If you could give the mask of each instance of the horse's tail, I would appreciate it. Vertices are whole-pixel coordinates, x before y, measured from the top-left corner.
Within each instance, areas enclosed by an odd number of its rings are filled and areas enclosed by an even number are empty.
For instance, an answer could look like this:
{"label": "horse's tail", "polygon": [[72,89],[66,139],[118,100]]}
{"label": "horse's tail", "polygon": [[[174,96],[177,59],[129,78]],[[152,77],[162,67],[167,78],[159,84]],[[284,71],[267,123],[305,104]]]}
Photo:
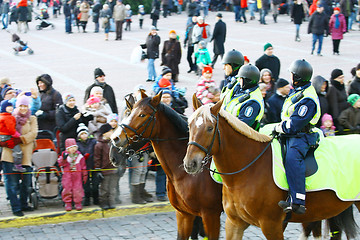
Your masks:
{"label": "horse's tail", "polygon": [[344,231],[347,237],[347,239],[355,238],[358,232],[358,226],[355,221],[353,213],[353,205],[351,205],[351,206],[338,215],[327,220],[328,225],[329,225],[331,237],[335,237],[333,238],[337,240],[336,235],[340,235],[341,237],[341,232]]}

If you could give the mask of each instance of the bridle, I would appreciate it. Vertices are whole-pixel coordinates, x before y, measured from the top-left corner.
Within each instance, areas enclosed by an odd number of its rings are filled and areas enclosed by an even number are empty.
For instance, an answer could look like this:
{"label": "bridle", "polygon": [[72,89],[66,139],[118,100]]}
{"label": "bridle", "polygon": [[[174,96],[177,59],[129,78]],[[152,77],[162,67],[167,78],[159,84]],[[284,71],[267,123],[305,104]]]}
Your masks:
{"label": "bridle", "polygon": [[208,162],[212,157],[211,151],[216,137],[216,135],[218,135],[219,141],[219,148],[221,144],[220,139],[221,141],[219,126],[218,128],[219,118],[219,112],[216,116],[212,114],[211,115],[212,117],[216,119],[216,123],[215,130],[212,140],[208,148],[207,149],[201,145],[194,141],[189,142],[188,145],[193,145],[199,148],[204,152],[206,153],[206,155],[201,162],[202,164],[201,168],[204,168],[210,171],[210,172],[222,175],[233,175],[241,172],[245,170],[257,161],[265,152],[269,147],[275,136],[272,137],[272,138],[267,145],[257,157],[251,161],[251,162],[241,169],[237,171],[228,173],[222,173],[211,169],[206,166]]}
{"label": "bridle", "polygon": [[[160,141],[181,140],[186,140],[189,138],[187,137],[173,138],[163,139],[157,138],[153,138],[151,137],[153,133],[156,123],[156,116],[155,116],[158,110],[149,103],[147,104],[153,111],[148,119],[141,124],[137,129],[135,129],[130,126],[126,124],[121,124],[119,125],[123,130],[128,143],[129,143],[131,139],[132,142],[136,142],[144,140],[149,141]],[[149,137],[145,137],[143,136],[150,126],[151,124],[151,129]],[[129,136],[127,131],[125,130],[127,129],[131,131],[136,134],[135,135],[131,137]],[[138,132],[143,128],[144,128],[140,133]]]}
{"label": "bridle", "polygon": [[216,137],[216,135],[218,135],[219,147],[221,143],[220,132],[218,125],[219,121],[219,114],[215,115],[211,114],[212,117],[216,119],[215,131],[210,144],[207,149],[198,143],[194,141],[189,142],[188,145],[193,145],[197,147],[207,154],[206,155],[203,159],[201,163],[203,168],[208,162],[208,161],[212,156],[211,151],[215,141]]}

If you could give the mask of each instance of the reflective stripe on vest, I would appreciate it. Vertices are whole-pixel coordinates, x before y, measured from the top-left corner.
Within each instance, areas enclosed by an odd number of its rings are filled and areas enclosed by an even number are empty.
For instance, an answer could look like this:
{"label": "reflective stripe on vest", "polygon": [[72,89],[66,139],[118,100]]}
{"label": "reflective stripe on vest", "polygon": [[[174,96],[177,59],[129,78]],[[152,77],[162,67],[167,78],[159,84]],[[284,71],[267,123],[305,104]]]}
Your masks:
{"label": "reflective stripe on vest", "polygon": [[250,98],[246,100],[243,102],[239,103],[239,97],[240,99],[243,95],[240,96],[232,99],[231,100],[227,105],[223,105],[226,106],[225,109],[225,110],[233,115],[233,116],[238,117],[238,115],[242,106],[249,101],[255,101],[259,103],[260,107],[260,111],[255,120],[259,122],[262,118],[264,114],[264,103],[263,98],[261,92],[259,88],[258,87],[255,91],[251,92],[250,93]]}
{"label": "reflective stripe on vest", "polygon": [[[302,91],[294,93],[287,98],[284,102],[281,114],[281,118],[284,122],[284,120],[288,120],[292,115],[294,111],[297,104],[303,99],[308,98],[312,99],[315,102],[316,106],[316,114],[315,114],[310,122],[310,124],[315,125],[318,121],[320,118],[321,113],[319,100],[314,87],[313,86],[309,86],[309,87]],[[301,100],[295,103],[292,102],[292,99],[296,97],[300,92],[302,92],[304,96]]]}

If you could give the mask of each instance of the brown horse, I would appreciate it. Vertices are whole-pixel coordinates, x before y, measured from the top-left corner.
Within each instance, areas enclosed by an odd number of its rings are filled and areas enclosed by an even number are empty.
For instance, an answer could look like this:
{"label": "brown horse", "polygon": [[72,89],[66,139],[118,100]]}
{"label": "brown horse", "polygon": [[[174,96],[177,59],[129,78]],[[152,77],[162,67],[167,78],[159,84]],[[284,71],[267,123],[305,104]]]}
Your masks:
{"label": "brown horse", "polygon": [[209,239],[213,240],[219,238],[220,228],[220,215],[223,210],[222,205],[222,185],[215,183],[211,178],[209,172],[203,172],[196,176],[190,175],[185,172],[182,165],[182,161],[185,155],[188,141],[188,126],[186,121],[178,114],[173,110],[160,102],[161,97],[161,93],[152,98],[148,97],[142,92],[142,99],[136,103],[133,107],[129,103],[128,107],[133,108],[130,115],[122,121],[121,127],[112,135],[112,141],[115,146],[124,148],[135,141],[147,139],[150,140],[160,163],[167,176],[167,189],[170,202],[176,210],[177,223],[178,227],[178,235],[177,239],[188,239],[191,233],[195,216],[201,216],[203,220],[205,231]]}
{"label": "brown horse", "polygon": [[[287,198],[287,192],[280,189],[275,185],[272,175],[272,151],[270,147],[270,138],[255,131],[221,108],[222,100],[213,106],[203,106],[194,113],[189,120],[189,129],[190,133],[188,149],[184,161],[185,170],[192,175],[202,172],[203,166],[207,159],[212,156],[219,172],[226,173],[238,172],[237,174],[227,175],[222,175],[223,181],[223,204],[227,217],[225,226],[227,239],[242,239],[244,231],[250,224],[260,227],[266,238],[276,240],[284,239],[283,235],[285,214],[277,204],[281,200]],[[353,202],[340,201],[334,192],[329,190],[307,193],[306,203],[307,211],[302,215],[293,214],[289,221],[293,222],[308,223],[330,218],[342,212],[350,206]],[[360,202],[355,202],[359,210]]]}

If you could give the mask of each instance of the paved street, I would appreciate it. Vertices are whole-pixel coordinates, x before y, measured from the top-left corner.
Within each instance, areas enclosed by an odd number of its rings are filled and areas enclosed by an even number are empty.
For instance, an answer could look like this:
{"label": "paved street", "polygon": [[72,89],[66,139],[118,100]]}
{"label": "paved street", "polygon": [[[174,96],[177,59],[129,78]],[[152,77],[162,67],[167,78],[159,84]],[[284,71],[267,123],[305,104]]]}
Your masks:
{"label": "paved street", "polygon": [[[176,221],[175,212],[169,213],[156,213],[144,215],[139,215],[102,219],[69,223],[53,224],[38,226],[32,226],[17,228],[0,229],[0,240],[25,239],[29,240],[40,239],[60,239],[64,240],[73,239],[97,239],[106,240],[110,239],[153,240],[167,240],[176,239]],[[301,228],[300,224],[294,223],[290,223],[287,228],[284,235],[286,240],[297,240],[301,232]],[[244,240],[250,240],[266,239],[259,228],[251,226],[245,231]],[[221,239],[225,239],[224,223],[225,217],[223,213],[222,221]],[[329,237],[323,223],[323,233],[324,239],[329,239]],[[356,212],[356,219],[360,221],[360,216]],[[355,239],[360,240],[359,236]],[[342,239],[346,239],[343,235]]]}
{"label": "paved street", "polygon": [[[63,93],[72,92],[77,100],[78,106],[82,106],[85,89],[94,81],[93,70],[97,67],[101,67],[106,75],[106,80],[114,89],[120,109],[124,95],[132,91],[136,85],[143,84],[150,92],[152,84],[144,82],[147,78],[146,62],[135,64],[130,63],[130,56],[133,49],[140,44],[144,43],[150,26],[151,20],[146,16],[143,30],[139,29],[137,17],[133,17],[132,32],[123,31],[123,41],[115,41],[114,33],[110,33],[110,41],[104,42],[104,33],[93,33],[94,25],[90,21],[88,25],[88,33],[79,33],[73,28],[74,34],[69,35],[65,34],[64,20],[62,15],[56,19],[50,19],[56,26],[55,30],[49,29],[35,30],[35,22],[30,23],[30,31],[26,34],[19,34],[22,40],[27,41],[29,45],[34,51],[34,56],[23,52],[17,56],[13,54],[11,38],[10,34],[5,31],[0,31],[0,77],[9,77],[16,87],[26,91],[35,86],[35,78],[41,74],[46,73],[51,75],[54,81],[53,87]],[[310,55],[312,36],[307,34],[307,23],[301,24],[301,42],[295,42],[295,25],[289,21],[289,17],[284,15],[279,16],[277,24],[273,24],[270,13],[267,18],[269,25],[260,25],[257,20],[250,21],[246,24],[234,22],[234,13],[223,12],[224,20],[227,24],[228,32],[225,46],[226,50],[236,49],[247,55],[252,63],[263,54],[263,47],[266,42],[270,42],[274,47],[274,52],[281,61],[281,70],[280,77],[289,79],[288,67],[293,60],[304,58],[313,65],[315,75],[321,75],[329,79],[331,71],[335,68],[343,69],[346,81],[351,80],[350,69],[360,62],[359,52],[360,46],[360,31],[352,31],[346,34],[340,45],[340,56],[332,56],[332,42],[330,37],[324,38],[323,57]],[[0,229],[0,239],[143,239],[176,239],[176,225],[175,214],[174,212],[131,216],[67,223],[6,229]],[[183,42],[187,17],[183,14],[160,19],[158,26],[162,42],[168,39],[168,32],[174,28]],[[190,100],[196,86],[197,78],[194,74],[187,74],[188,66],[186,59],[186,49],[183,50],[178,87],[186,87],[189,106],[186,113],[191,115],[192,109]],[[287,239],[297,239],[301,229],[299,224],[290,224],[285,234]],[[246,231],[245,239],[265,239],[258,228],[252,227]],[[219,59],[215,67],[214,78],[218,85],[223,77],[222,66]],[[214,26],[216,13],[210,12],[207,22]],[[160,60],[156,60],[156,68],[158,75],[161,71]],[[6,202],[3,189],[0,196],[2,203]],[[7,209],[1,211],[9,212],[9,205],[3,204]],[[356,213],[357,222],[360,223],[360,215]],[[154,191],[154,183],[150,191]],[[209,50],[213,51],[211,43]],[[221,235],[224,240],[224,230]],[[12,29],[17,29],[12,25]]]}

